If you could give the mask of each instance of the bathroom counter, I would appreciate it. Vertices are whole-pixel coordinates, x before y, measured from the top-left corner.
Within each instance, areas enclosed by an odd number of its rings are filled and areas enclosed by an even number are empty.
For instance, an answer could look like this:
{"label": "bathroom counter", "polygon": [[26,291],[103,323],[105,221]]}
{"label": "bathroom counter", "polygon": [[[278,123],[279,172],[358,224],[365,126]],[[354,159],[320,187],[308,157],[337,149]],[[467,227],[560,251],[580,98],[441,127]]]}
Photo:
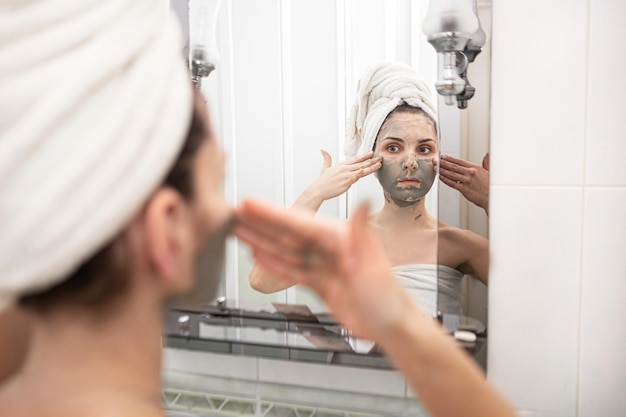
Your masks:
{"label": "bathroom counter", "polygon": [[[164,347],[163,402],[169,417],[190,416],[328,416],[355,417],[428,416],[412,392],[402,374],[393,368],[384,355],[377,351],[372,342],[355,338],[326,312],[309,306],[243,301],[221,301],[199,306],[177,306],[168,312]],[[484,333],[482,325],[469,319],[443,316],[443,326],[452,331],[459,327],[475,328]],[[469,353],[479,352],[485,340],[480,336],[476,342],[465,346]]]}

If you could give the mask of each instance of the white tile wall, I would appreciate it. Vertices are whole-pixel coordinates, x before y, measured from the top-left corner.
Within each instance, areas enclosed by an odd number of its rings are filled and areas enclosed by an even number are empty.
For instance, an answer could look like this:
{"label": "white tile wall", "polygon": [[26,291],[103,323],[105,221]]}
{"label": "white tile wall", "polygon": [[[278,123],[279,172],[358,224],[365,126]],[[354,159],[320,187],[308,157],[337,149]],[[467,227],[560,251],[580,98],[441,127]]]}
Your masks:
{"label": "white tile wall", "polygon": [[618,78],[610,82],[615,67],[626,65],[626,56],[614,56],[608,43],[616,37],[624,37],[626,33],[621,17],[626,13],[626,3],[613,1],[592,1],[590,9],[590,39],[588,119],[586,153],[586,183],[600,187],[587,187],[585,198],[585,245],[583,269],[583,305],[581,319],[579,416],[626,416],[626,397],[622,395],[626,388],[626,360],[622,359],[626,350],[626,332],[613,317],[625,317],[626,307],[621,295],[626,293],[624,274],[626,267],[626,224],[624,217],[626,206],[626,165],[623,161],[626,151],[624,136],[626,121],[622,113],[623,105],[620,99],[626,90],[626,81]]}
{"label": "white tile wall", "polygon": [[587,115],[588,119],[586,153],[587,162],[586,173],[586,184],[626,186],[626,164],[623,160],[626,156],[626,117],[624,117],[624,92],[626,92],[626,77],[622,76],[617,68],[624,68],[626,61],[624,54],[616,54],[613,43],[617,39],[624,39],[626,32],[624,16],[626,16],[626,2],[610,0],[592,0],[590,4],[590,22],[589,49],[588,110]]}
{"label": "white tile wall", "polygon": [[564,410],[574,416],[576,400],[576,375],[580,273],[580,253],[582,222],[582,191],[578,188],[493,186],[491,193],[491,222],[496,225],[490,231],[490,243],[493,253],[490,268],[489,305],[488,376],[516,407],[547,410]]}
{"label": "white tile wall", "polygon": [[492,180],[493,184],[534,184],[573,185],[582,183],[583,169],[585,104],[586,42],[587,0],[555,0],[547,2],[542,0],[494,0],[492,30],[492,126],[491,157]]}
{"label": "white tile wall", "polygon": [[624,279],[626,268],[626,227],[624,227],[624,215],[626,211],[626,187],[618,188],[587,188],[585,195],[584,243],[580,347],[580,376],[579,417],[594,416],[613,417],[626,416],[626,343],[626,333],[623,319],[626,315],[626,279]]}
{"label": "white tile wall", "polygon": [[489,378],[519,409],[532,416],[626,416],[626,327],[619,322],[626,314],[624,271],[626,267],[626,141],[626,118],[623,113],[626,82],[616,69],[626,67],[626,56],[615,53],[614,40],[626,38],[626,3],[609,0],[558,0],[547,2],[536,0],[493,0],[491,175],[492,181],[490,223],[491,259],[489,298]]}

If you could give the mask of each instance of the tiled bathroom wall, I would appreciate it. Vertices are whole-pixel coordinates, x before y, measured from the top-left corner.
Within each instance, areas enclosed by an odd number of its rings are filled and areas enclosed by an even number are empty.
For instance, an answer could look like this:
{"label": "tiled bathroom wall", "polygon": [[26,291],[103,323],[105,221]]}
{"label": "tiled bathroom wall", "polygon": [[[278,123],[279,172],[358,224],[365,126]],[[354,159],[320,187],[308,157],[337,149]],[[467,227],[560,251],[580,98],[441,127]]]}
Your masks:
{"label": "tiled bathroom wall", "polygon": [[626,37],[626,2],[613,0],[493,0],[490,245],[492,256],[489,291],[489,378],[518,409],[530,416],[626,416],[626,327],[620,321],[626,314],[626,203],[626,118],[623,114],[626,82],[621,70],[626,64],[626,56],[616,48]]}

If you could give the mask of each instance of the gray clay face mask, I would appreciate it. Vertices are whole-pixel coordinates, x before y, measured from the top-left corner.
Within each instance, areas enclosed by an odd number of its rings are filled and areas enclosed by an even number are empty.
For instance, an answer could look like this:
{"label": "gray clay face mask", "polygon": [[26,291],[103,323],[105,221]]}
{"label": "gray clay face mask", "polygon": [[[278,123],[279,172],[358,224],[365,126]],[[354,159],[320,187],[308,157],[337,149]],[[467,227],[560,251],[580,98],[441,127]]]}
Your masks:
{"label": "gray clay face mask", "polygon": [[234,217],[230,219],[209,235],[202,251],[197,255],[195,267],[196,275],[196,283],[193,289],[188,293],[179,295],[170,300],[169,306],[198,306],[214,300],[218,288],[223,278],[226,249],[226,240],[232,228]]}
{"label": "gray clay face mask", "polygon": [[433,185],[436,175],[432,158],[420,158],[414,157],[414,162],[418,167],[414,170],[409,170],[406,158],[404,161],[387,160],[383,159],[382,166],[377,172],[378,179],[386,195],[398,205],[405,206],[416,202],[426,195]]}

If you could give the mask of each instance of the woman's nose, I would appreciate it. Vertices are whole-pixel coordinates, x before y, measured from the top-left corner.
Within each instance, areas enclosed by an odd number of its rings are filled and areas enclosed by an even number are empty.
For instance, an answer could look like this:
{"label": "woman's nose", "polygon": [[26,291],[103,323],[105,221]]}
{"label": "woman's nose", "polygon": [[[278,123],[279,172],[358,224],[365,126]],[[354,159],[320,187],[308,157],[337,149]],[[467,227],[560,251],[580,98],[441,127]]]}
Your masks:
{"label": "woman's nose", "polygon": [[413,170],[417,169],[418,165],[416,156],[412,153],[407,156],[407,157],[403,163],[402,166],[404,169]]}

